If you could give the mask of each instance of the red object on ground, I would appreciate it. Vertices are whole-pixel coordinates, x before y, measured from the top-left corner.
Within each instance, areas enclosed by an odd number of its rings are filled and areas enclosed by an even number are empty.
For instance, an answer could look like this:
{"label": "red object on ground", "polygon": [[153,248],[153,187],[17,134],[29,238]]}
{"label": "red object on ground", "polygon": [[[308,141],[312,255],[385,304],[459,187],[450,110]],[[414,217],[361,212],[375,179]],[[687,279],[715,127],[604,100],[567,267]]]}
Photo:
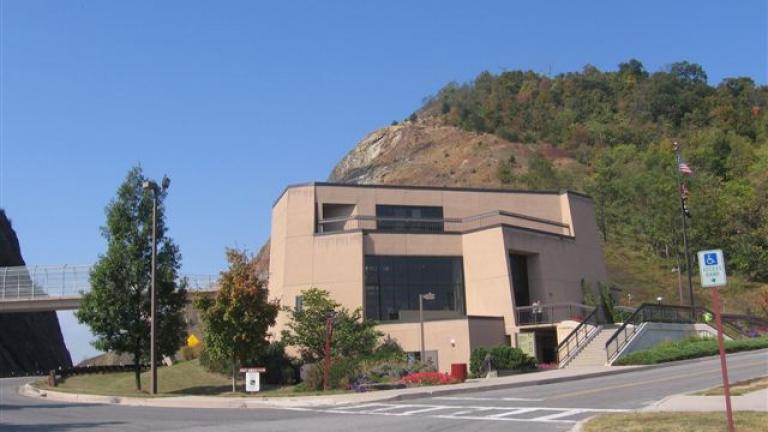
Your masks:
{"label": "red object on ground", "polygon": [[467,364],[463,363],[455,363],[451,365],[451,376],[460,382],[464,382],[467,378]]}

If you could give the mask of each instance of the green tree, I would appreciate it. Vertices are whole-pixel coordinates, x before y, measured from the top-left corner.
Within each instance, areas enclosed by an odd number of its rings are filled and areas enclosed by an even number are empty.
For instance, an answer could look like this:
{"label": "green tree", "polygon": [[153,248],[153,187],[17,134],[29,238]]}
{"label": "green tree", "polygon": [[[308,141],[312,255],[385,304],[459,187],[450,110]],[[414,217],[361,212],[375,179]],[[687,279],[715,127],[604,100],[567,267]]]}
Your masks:
{"label": "green tree", "polygon": [[[106,224],[102,229],[102,234],[107,242],[107,252],[99,257],[90,274],[91,291],[83,295],[80,308],[76,313],[79,322],[87,324],[97,339],[91,344],[98,350],[132,354],[135,366],[136,389],[141,389],[140,364],[147,359],[150,348],[150,304],[152,221],[152,195],[141,187],[146,180],[140,167],[133,167],[117,191],[117,195],[106,208]],[[156,283],[157,309],[157,349],[161,356],[172,356],[184,341],[185,325],[182,313],[186,299],[186,280],[178,280],[181,256],[177,246],[166,234],[164,207],[166,192],[157,190],[157,239],[158,245]]]}
{"label": "green tree", "polygon": [[334,320],[334,329],[331,343],[332,349],[332,357],[357,357],[371,354],[383,334],[375,329],[375,322],[362,319],[362,312],[360,308],[350,311],[331,299],[330,294],[324,290],[313,288],[302,292],[302,306],[300,310],[289,308],[285,309],[291,317],[286,329],[282,333],[282,339],[286,344],[297,347],[303,360],[307,362],[318,362],[323,358],[326,329],[326,312],[332,310],[336,312]]}
{"label": "green tree", "polygon": [[265,283],[257,277],[254,260],[249,258],[246,252],[234,249],[226,249],[226,255],[230,267],[219,276],[219,290],[214,299],[200,295],[195,297],[194,306],[201,312],[201,319],[204,324],[203,331],[205,346],[208,356],[215,360],[232,360],[232,391],[235,392],[236,366],[238,362],[242,365],[263,354],[269,345],[268,336],[268,328],[274,325],[279,308],[277,300],[269,300]]}

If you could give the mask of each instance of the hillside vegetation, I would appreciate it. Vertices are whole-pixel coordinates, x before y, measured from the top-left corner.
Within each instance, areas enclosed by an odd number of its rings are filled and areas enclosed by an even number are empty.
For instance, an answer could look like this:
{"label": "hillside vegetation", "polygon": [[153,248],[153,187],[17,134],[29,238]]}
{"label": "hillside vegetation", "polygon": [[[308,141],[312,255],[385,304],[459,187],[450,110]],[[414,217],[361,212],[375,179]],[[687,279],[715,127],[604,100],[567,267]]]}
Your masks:
{"label": "hillside vegetation", "polygon": [[[677,302],[688,281],[676,269],[686,272],[682,249],[680,203],[677,188],[673,142],[680,142],[683,156],[695,175],[685,176],[689,197],[691,250],[695,258],[695,251],[711,247],[724,248],[728,262],[730,286],[724,293],[726,310],[768,315],[768,88],[745,78],[730,78],[711,86],[702,67],[684,61],[650,74],[639,61],[630,60],[613,71],[601,71],[589,65],[579,72],[549,77],[532,72],[508,71],[500,74],[482,73],[469,84],[448,84],[405,121],[374,131],[360,141],[336,166],[328,179],[337,182],[489,187],[521,189],[569,189],[589,193],[595,200],[598,224],[603,238],[610,283],[624,290],[623,304],[654,300],[659,295],[669,302]],[[708,304],[708,291],[695,288],[699,303]]]}
{"label": "hillside vegetation", "polygon": [[[755,292],[768,281],[768,87],[755,84],[750,78],[728,78],[713,86],[701,66],[685,62],[674,63],[663,71],[649,73],[637,59],[620,64],[617,71],[602,71],[588,65],[579,73],[566,73],[552,78],[532,72],[510,71],[495,75],[484,71],[472,83],[447,85],[418,111],[420,117],[433,118],[468,131],[486,133],[541,149],[526,161],[524,173],[520,173],[520,161],[513,156],[497,161],[495,173],[500,182],[510,187],[540,189],[566,188],[588,192],[595,200],[599,226],[610,255],[626,255],[625,250],[640,251],[651,268],[665,262],[668,274],[682,254],[680,203],[677,188],[673,141],[681,143],[683,157],[695,173],[685,177],[689,194],[691,251],[722,247],[728,259],[729,271],[737,275],[736,282]],[[552,162],[545,149],[549,147],[560,149],[581,163],[562,166]],[[752,304],[752,311],[757,312],[766,305]]]}

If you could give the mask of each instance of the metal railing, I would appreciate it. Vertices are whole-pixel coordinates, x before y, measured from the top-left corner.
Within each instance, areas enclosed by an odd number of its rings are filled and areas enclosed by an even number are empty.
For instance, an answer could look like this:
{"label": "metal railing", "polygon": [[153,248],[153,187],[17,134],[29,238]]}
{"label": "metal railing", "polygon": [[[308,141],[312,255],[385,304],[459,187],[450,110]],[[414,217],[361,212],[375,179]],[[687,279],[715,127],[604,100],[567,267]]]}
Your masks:
{"label": "metal railing", "polygon": [[545,232],[558,235],[572,236],[571,226],[562,222],[498,210],[461,218],[420,218],[380,217],[369,215],[357,215],[322,219],[317,222],[317,233],[336,233],[360,230],[386,232],[413,232],[440,233],[444,232],[461,233],[501,224]]}
{"label": "metal railing", "polygon": [[[704,315],[708,313],[710,317],[714,315],[709,309],[697,306],[691,314],[691,306],[644,303],[630,316],[624,322],[608,340],[605,345],[607,361],[609,365],[631,341],[634,336],[640,329],[641,325],[647,322],[692,324],[705,322]],[[750,336],[737,326],[723,318],[723,333],[732,339]]]}
{"label": "metal railing", "polygon": [[538,305],[515,307],[516,323],[518,327],[535,325],[550,324],[566,320],[581,321],[594,312],[595,308],[590,306],[574,303],[555,303],[551,304],[542,304]]}
{"label": "metal railing", "polygon": [[[90,291],[90,277],[91,265],[53,265],[51,266],[28,266],[0,267],[0,301],[8,301],[62,298],[78,298],[84,293]],[[188,291],[211,291],[217,289],[217,275],[182,275],[179,279],[186,279]]]}
{"label": "metal railing", "polygon": [[562,368],[598,333],[600,329],[599,314],[599,308],[594,308],[566,338],[558,345],[557,350],[558,365]]}
{"label": "metal railing", "polygon": [[644,303],[631,314],[608,340],[605,345],[606,355],[608,364],[610,364],[613,360],[630,341],[637,332],[642,324],[646,322],[689,323],[696,322],[692,316],[690,307],[671,305]]}

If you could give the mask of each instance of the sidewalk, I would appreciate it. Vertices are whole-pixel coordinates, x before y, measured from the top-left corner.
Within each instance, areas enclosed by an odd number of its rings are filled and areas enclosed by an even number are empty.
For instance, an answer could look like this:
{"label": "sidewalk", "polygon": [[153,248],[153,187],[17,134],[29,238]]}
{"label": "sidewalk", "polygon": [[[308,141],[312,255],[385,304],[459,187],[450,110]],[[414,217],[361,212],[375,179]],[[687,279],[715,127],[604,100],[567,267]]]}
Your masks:
{"label": "sidewalk", "polygon": [[[725,411],[725,403],[724,396],[704,396],[679,394],[670,396],[643,409],[643,411],[659,412],[674,411]],[[768,412],[768,389],[764,389],[738,396],[731,396],[732,408],[735,411],[759,411]]]}
{"label": "sidewalk", "polygon": [[591,367],[560,369],[495,378],[474,380],[459,384],[356,393],[338,394],[324,396],[268,397],[249,396],[237,397],[193,396],[145,398],[131,397],[105,396],[61,392],[38,389],[29,384],[19,387],[19,395],[54,401],[82,403],[117,404],[131,406],[194,408],[284,408],[332,406],[361,403],[412,399],[465,392],[529,386],[555,383],[630,372],[644,369],[648,366],[638,366],[608,367]]}

